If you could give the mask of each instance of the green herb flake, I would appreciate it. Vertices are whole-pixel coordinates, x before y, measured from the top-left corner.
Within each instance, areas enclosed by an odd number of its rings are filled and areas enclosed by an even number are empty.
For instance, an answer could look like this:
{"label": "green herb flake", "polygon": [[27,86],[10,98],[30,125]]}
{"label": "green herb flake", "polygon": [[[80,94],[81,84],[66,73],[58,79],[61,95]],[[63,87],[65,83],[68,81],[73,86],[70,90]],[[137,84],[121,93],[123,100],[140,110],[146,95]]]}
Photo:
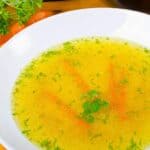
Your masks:
{"label": "green herb flake", "polygon": [[91,90],[89,91],[82,96],[83,99],[87,100],[91,100],[99,96],[101,94],[96,90]]}
{"label": "green herb flake", "polygon": [[53,149],[56,150],[60,150],[62,149],[58,146],[57,146]]}
{"label": "green herb flake", "polygon": [[122,79],[120,82],[121,85],[125,85],[128,84],[129,80],[128,82],[128,79],[124,78],[126,79]]}
{"label": "green herb flake", "polygon": [[127,146],[126,150],[142,150],[142,146],[141,141],[139,142],[137,142],[132,138],[130,141],[129,145]]}
{"label": "green herb flake", "polygon": [[83,112],[81,113],[81,117],[89,123],[93,123],[95,119],[94,117],[94,113],[98,112],[99,111],[103,108],[105,108],[109,106],[109,103],[107,101],[99,99],[98,97],[99,93],[95,90],[92,90],[88,92],[87,93],[84,97],[88,99],[83,103],[82,108],[83,108]]}
{"label": "green herb flake", "polygon": [[141,88],[137,88],[136,91],[140,94],[144,94],[144,92]]}
{"label": "green herb flake", "polygon": [[99,133],[94,135],[89,139],[92,141],[100,137],[102,137],[102,135],[103,134]]}
{"label": "green herb flake", "polygon": [[27,128],[29,122],[29,118],[28,118],[24,120],[24,124]]}
{"label": "green herb flake", "polygon": [[36,79],[40,79],[46,77],[46,74],[42,72],[39,72],[36,77]]}
{"label": "green herb flake", "polygon": [[48,57],[60,54],[60,51],[54,50],[48,50],[48,51],[43,53],[42,55],[45,59],[45,57],[48,58]]}
{"label": "green herb flake", "polygon": [[21,0],[19,1],[15,0],[15,2],[14,2],[11,0],[9,0],[9,5],[10,5],[16,9],[16,13],[18,18],[17,18],[20,23],[26,23],[29,19],[34,12],[35,14],[35,11],[36,9],[41,7],[42,3],[42,0],[29,0],[21,1]]}
{"label": "green herb flake", "polygon": [[63,47],[66,52],[66,54],[70,54],[68,55],[73,54],[79,52],[77,50],[77,48],[76,50],[72,42],[65,42],[63,45]]}
{"label": "green herb flake", "polygon": [[112,144],[113,143],[109,143],[108,148],[108,150],[115,150]]}
{"label": "green herb flake", "polygon": [[150,53],[150,50],[146,48],[144,50],[145,53]]}
{"label": "green herb flake", "polygon": [[22,133],[27,136],[29,135],[31,130],[25,129],[27,130],[23,130]]}
{"label": "green herb flake", "polygon": [[8,33],[8,27],[10,24],[10,13],[5,9],[1,7],[5,6],[1,3],[3,2],[0,2],[0,34],[2,34],[3,35]]}
{"label": "green herb flake", "polygon": [[45,150],[50,150],[51,148],[51,143],[48,139],[44,139],[46,140],[43,140],[40,144],[41,147],[47,149]]}

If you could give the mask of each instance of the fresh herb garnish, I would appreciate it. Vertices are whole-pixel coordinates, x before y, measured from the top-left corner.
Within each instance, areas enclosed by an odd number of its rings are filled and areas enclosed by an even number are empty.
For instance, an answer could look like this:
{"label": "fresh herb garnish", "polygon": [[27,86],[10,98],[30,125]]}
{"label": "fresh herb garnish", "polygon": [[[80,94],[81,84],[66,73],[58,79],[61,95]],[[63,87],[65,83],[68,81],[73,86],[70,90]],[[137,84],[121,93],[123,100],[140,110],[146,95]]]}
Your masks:
{"label": "fresh herb garnish", "polygon": [[[1,0],[0,3],[0,34],[2,34],[3,35],[8,33],[8,29],[11,21],[13,20],[19,22],[21,24],[23,24],[27,22],[31,16],[32,15],[35,13],[36,9],[41,7],[42,3],[42,0]],[[8,7],[12,8],[15,11],[9,11]]]}
{"label": "fresh herb garnish", "polygon": [[84,95],[84,98],[86,98],[86,100],[83,104],[82,106],[83,110],[82,114],[81,112],[81,117],[89,123],[93,123],[95,119],[94,117],[94,113],[98,112],[99,111],[104,108],[108,107],[109,105],[110,104],[106,101],[99,98],[98,99],[99,93],[99,92],[95,90],[92,90],[88,92]]}
{"label": "fresh herb garnish", "polygon": [[125,78],[121,80],[120,83],[121,85],[125,85],[128,84],[129,80],[128,82],[128,79]]}
{"label": "fresh herb garnish", "polygon": [[8,32],[8,27],[10,24],[10,13],[2,7],[6,6],[2,4],[4,3],[2,2],[0,2],[0,34],[4,35],[5,34]]}
{"label": "fresh herb garnish", "polygon": [[25,129],[27,130],[23,130],[22,133],[23,134],[27,136],[29,136],[31,130]]}
{"label": "fresh herb garnish", "polygon": [[46,77],[46,74],[42,72],[39,72],[36,77],[36,79],[40,79]]}
{"label": "fresh herb garnish", "polygon": [[142,146],[142,144],[140,140],[139,142],[135,141],[132,137],[130,141],[130,142],[127,148],[125,149],[128,150],[139,150],[143,149]]}
{"label": "fresh herb garnish", "polygon": [[92,100],[98,97],[100,94],[97,90],[91,90],[89,91],[82,96],[83,99],[88,100]]}
{"label": "fresh herb garnish", "polygon": [[41,147],[47,149],[45,150],[50,150],[51,148],[51,143],[48,139],[44,139],[46,140],[41,141],[40,145]]}
{"label": "fresh herb garnish", "polygon": [[43,149],[48,150],[62,150],[57,144],[56,140],[53,141],[53,142],[47,139],[44,139],[44,140],[40,142],[40,145]]}

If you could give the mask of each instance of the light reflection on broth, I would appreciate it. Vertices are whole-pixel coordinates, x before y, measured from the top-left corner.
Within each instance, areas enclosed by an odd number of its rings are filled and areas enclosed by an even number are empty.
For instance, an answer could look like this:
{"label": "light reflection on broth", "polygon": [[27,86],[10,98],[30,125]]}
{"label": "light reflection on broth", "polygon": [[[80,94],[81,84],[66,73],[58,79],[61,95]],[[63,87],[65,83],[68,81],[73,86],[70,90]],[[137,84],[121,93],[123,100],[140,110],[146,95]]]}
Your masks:
{"label": "light reflection on broth", "polygon": [[86,38],[67,42],[62,44],[43,53],[29,64],[21,73],[17,80],[13,90],[12,112],[15,120],[19,128],[26,137],[40,148],[44,150],[144,150],[150,143],[150,93],[150,54],[148,50],[137,45],[125,41],[113,39],[96,37],[94,38]]}

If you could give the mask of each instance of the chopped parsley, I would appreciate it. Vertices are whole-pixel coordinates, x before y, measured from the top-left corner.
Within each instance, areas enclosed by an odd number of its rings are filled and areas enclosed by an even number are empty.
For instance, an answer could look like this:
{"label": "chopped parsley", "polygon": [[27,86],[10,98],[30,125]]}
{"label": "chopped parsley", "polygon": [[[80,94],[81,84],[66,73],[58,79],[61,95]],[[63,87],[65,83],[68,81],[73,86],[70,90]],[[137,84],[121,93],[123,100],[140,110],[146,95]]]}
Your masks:
{"label": "chopped parsley", "polygon": [[127,146],[126,150],[142,150],[142,145],[141,141],[137,142],[132,138],[130,141],[129,145]]}
{"label": "chopped parsley", "polygon": [[41,149],[42,148],[45,150],[62,150],[57,144],[55,139],[53,142],[47,139],[46,139],[40,142]]}
{"label": "chopped parsley", "polygon": [[121,85],[125,85],[128,84],[129,80],[128,82],[128,79],[125,78],[121,80],[120,83]]}
{"label": "chopped parsley", "polygon": [[99,98],[98,99],[99,94],[100,93],[95,90],[90,90],[92,91],[86,92],[88,93],[84,95],[84,98],[86,98],[86,100],[83,104],[82,106],[83,110],[82,114],[81,112],[81,117],[89,123],[93,123],[95,119],[94,114],[95,113],[99,111],[104,108],[108,107],[109,105],[110,104],[106,101]]}
{"label": "chopped parsley", "polygon": [[40,79],[46,77],[46,74],[42,72],[39,72],[36,77],[36,79]]}

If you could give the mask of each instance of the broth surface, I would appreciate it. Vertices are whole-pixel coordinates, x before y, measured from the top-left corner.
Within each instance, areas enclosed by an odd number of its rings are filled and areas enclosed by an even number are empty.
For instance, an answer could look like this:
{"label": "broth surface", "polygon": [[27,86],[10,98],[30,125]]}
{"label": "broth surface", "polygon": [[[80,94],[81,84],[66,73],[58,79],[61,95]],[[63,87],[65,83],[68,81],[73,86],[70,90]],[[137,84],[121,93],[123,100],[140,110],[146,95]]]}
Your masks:
{"label": "broth surface", "polygon": [[26,66],[19,76],[14,87],[12,97],[12,113],[17,124],[22,133],[33,143],[43,150],[144,150],[150,143],[150,52],[146,49],[134,44],[124,41],[106,38],[96,38],[87,38],[66,42],[43,53],[39,57],[35,59]]}

